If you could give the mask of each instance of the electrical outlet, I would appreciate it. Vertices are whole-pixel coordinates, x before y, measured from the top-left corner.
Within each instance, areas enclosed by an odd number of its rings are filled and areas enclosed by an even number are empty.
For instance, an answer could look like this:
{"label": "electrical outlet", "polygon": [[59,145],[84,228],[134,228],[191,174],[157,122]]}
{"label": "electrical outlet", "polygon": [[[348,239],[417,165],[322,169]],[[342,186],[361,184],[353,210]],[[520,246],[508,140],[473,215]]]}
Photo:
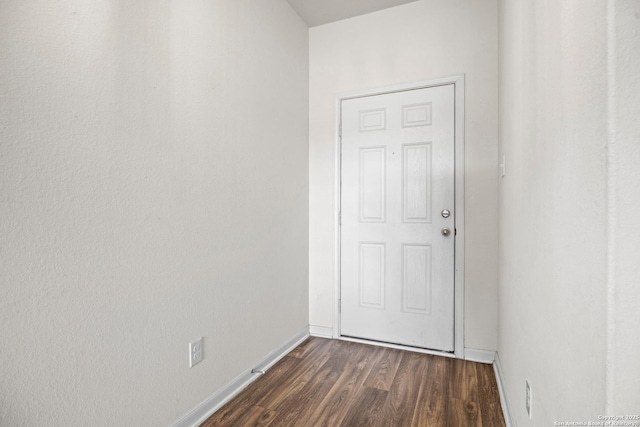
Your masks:
{"label": "electrical outlet", "polygon": [[197,340],[189,343],[189,365],[191,368],[203,360],[203,350],[202,337]]}
{"label": "electrical outlet", "polygon": [[531,419],[532,411],[531,413],[532,397],[532,392],[530,384],[526,380],[526,408],[529,419]]}

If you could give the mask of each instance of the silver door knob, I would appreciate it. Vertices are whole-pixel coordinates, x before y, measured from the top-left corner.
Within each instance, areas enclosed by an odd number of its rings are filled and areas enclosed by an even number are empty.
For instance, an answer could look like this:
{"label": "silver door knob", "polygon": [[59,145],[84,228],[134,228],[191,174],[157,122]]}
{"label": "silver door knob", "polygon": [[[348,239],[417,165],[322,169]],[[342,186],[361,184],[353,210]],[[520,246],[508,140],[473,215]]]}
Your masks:
{"label": "silver door knob", "polygon": [[447,236],[451,234],[451,230],[447,227],[443,227],[441,231],[442,235]]}
{"label": "silver door knob", "polygon": [[447,209],[443,209],[441,212],[441,216],[444,218],[448,218],[450,216],[451,212]]}

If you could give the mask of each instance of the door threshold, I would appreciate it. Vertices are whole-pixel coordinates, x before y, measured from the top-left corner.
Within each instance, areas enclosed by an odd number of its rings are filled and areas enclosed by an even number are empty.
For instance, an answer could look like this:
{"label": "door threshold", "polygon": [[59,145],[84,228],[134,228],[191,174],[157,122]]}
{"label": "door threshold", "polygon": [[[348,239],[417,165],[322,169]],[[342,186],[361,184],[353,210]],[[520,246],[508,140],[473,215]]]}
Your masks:
{"label": "door threshold", "polygon": [[336,338],[345,341],[354,342],[363,344],[396,349],[401,350],[419,353],[445,357],[452,358],[456,358],[454,352],[449,352],[438,350],[427,349],[423,348],[397,344],[389,343],[381,341],[372,340],[352,337],[341,335]]}

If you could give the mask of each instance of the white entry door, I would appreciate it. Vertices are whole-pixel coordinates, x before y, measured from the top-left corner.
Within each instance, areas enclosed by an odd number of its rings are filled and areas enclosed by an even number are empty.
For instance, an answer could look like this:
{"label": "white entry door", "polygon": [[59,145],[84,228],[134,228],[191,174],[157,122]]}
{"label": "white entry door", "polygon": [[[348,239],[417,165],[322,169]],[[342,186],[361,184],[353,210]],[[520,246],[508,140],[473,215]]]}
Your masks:
{"label": "white entry door", "polygon": [[454,84],[344,100],[341,104],[342,141],[341,178],[341,228],[340,335],[444,351],[454,351],[454,244],[455,240],[454,177]]}

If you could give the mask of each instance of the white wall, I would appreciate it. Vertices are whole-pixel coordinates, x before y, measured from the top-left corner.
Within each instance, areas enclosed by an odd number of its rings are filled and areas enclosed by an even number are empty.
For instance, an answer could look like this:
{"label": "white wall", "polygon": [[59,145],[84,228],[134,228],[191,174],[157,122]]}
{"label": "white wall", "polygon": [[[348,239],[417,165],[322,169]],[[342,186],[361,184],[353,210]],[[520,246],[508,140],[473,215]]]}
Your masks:
{"label": "white wall", "polygon": [[[268,353],[308,325],[308,29],[284,0],[261,2],[242,0],[156,2],[152,1],[7,0],[0,3],[0,338],[0,425],[7,426],[168,425]],[[204,362],[188,369],[187,342],[204,335]]]}
{"label": "white wall", "polygon": [[435,78],[458,73],[466,74],[466,167],[466,242],[465,346],[480,349],[495,350],[497,339],[497,185],[496,181],[497,137],[497,1],[457,0],[448,1],[425,0],[310,29],[310,325],[328,330],[334,329],[335,281],[335,201],[334,96],[342,92]]}
{"label": "white wall", "polygon": [[640,2],[632,0],[609,0],[609,34],[608,67],[609,89],[609,126],[608,163],[609,195],[608,199],[609,219],[608,344],[607,398],[606,409],[609,414],[640,413],[640,290],[640,209]]}
{"label": "white wall", "polygon": [[[531,2],[527,0],[499,1],[500,38],[500,154],[506,156],[507,174],[500,182],[499,352],[512,414],[517,425],[551,425],[558,421],[598,421],[598,415],[636,414],[640,408],[640,366],[638,265],[640,238],[637,223],[640,206],[638,163],[640,159],[639,105],[639,4],[633,1],[563,0],[552,2]],[[533,387],[533,419],[529,421],[525,409],[525,380]],[[607,25],[607,6],[620,7],[620,14]],[[611,48],[612,34],[620,43],[617,54]]]}

